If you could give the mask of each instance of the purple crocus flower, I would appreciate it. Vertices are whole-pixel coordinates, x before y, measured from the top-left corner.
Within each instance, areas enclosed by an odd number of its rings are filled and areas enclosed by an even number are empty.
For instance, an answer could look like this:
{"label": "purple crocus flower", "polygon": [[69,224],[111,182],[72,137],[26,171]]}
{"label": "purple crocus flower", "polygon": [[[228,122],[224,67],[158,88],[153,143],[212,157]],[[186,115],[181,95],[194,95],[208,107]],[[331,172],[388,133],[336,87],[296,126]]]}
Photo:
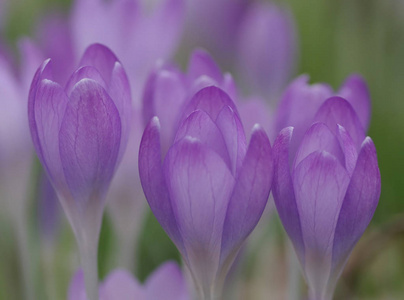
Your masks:
{"label": "purple crocus flower", "polygon": [[139,104],[141,91],[147,76],[158,59],[169,60],[177,47],[182,33],[183,5],[183,0],[163,0],[152,8],[148,7],[147,1],[135,0],[114,0],[110,1],[96,0],[77,0],[74,5],[72,18],[73,40],[77,53],[81,53],[90,43],[101,43],[106,45],[114,51],[125,65],[131,85],[135,103]]}
{"label": "purple crocus flower", "polygon": [[146,127],[139,150],[139,169],[142,186],[152,211],[162,226],[176,245],[191,273],[198,292],[203,299],[215,299],[220,296],[224,279],[238,251],[259,220],[266,204],[272,180],[272,157],[270,143],[263,129],[258,124],[254,128],[248,148],[242,125],[236,108],[230,97],[222,90],[211,85],[199,91],[186,106],[174,139],[162,163],[162,156],[160,138],[161,127],[158,117],[153,118]]}
{"label": "purple crocus flower", "polygon": [[63,208],[71,224],[77,240],[86,279],[87,291],[91,300],[97,299],[97,247],[106,193],[113,175],[122,157],[127,143],[130,123],[131,101],[129,84],[124,70],[114,54],[107,47],[95,43],[87,49],[81,60],[81,67],[74,72],[64,88],[52,79],[51,60],[46,60],[40,67],[34,77],[29,94],[28,113],[31,134],[36,152],[56,191]]}
{"label": "purple crocus flower", "polygon": [[[173,262],[167,262],[162,265],[149,276],[143,286],[128,272],[122,269],[118,269],[111,272],[100,286],[99,289],[100,300],[191,300],[188,292],[185,280],[177,264]],[[84,285],[83,271],[79,270],[73,277],[69,287],[68,300],[87,300]]]}
{"label": "purple crocus flower", "polygon": [[[310,88],[303,85],[300,104],[295,93],[295,107],[290,110],[291,115],[287,116],[285,110],[283,117],[295,118],[296,128],[288,127],[280,132],[274,144],[274,172],[273,193],[276,206],[280,217],[286,231],[292,241],[309,287],[310,299],[317,300],[327,300],[332,298],[336,283],[353,248],[367,227],[376,209],[380,193],[380,174],[378,166],[375,146],[370,138],[366,137],[361,120],[367,120],[369,108],[357,116],[354,107],[366,108],[365,104],[368,99],[362,98],[363,93],[356,93],[356,97],[351,98],[350,102],[340,97],[332,97],[324,101],[321,93],[329,91],[322,85]],[[354,83],[362,82],[356,77],[351,77],[340,91],[342,93],[351,86],[351,96],[355,94]],[[307,116],[314,113],[308,128],[301,139],[300,134],[305,127],[298,128],[310,120],[296,114],[300,107],[300,114],[307,112]],[[319,106],[317,112],[310,105]]]}

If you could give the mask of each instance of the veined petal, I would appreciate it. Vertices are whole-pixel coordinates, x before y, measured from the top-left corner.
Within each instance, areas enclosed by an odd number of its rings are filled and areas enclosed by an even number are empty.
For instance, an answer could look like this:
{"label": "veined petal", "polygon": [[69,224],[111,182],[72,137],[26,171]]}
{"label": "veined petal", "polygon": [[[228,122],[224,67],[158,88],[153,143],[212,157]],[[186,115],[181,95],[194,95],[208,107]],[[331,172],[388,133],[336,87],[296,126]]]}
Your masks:
{"label": "veined petal", "polygon": [[181,271],[177,264],[173,262],[166,262],[150,275],[145,283],[146,294],[148,300],[158,299],[165,300],[188,300],[190,299],[185,279],[183,276]]}
{"label": "veined petal", "polygon": [[182,121],[191,113],[197,109],[205,111],[215,122],[223,107],[228,106],[235,112],[238,117],[239,117],[237,109],[231,98],[227,95],[224,91],[217,87],[211,86],[212,87],[207,87],[201,90],[197,93],[193,97],[190,102],[185,109],[183,113]]}
{"label": "veined petal", "polygon": [[171,201],[168,193],[162,167],[161,157],[160,134],[160,124],[158,118],[154,117],[150,121],[145,130],[140,144],[139,155],[139,173],[142,186],[147,200],[153,213],[163,228],[174,242],[183,256],[187,257],[186,254],[181,236],[178,230],[177,222],[173,212]]}
{"label": "veined petal", "polygon": [[90,79],[83,79],[76,86],[71,95],[59,133],[59,150],[66,181],[80,211],[85,211],[90,201],[98,201],[103,198],[113,176],[119,151],[121,136],[121,121],[116,106],[105,90],[97,83]]}
{"label": "veined petal", "polygon": [[141,285],[134,278],[130,273],[124,270],[120,270],[118,269],[109,274],[105,280],[100,288],[100,300],[131,300],[136,299],[141,300],[145,300],[147,299],[144,291]]}
{"label": "veined petal", "polygon": [[176,135],[175,142],[176,142],[188,136],[199,140],[203,145],[208,147],[217,153],[223,160],[231,171],[231,162],[225,141],[224,137],[222,133],[215,123],[211,119],[208,114],[203,111],[197,110],[190,114],[188,118],[184,121],[178,130]]}
{"label": "veined petal", "polygon": [[336,137],[324,123],[315,123],[308,129],[298,149],[296,154],[293,168],[296,168],[297,165],[310,154],[314,152],[323,150],[328,152],[336,157],[340,161],[341,165],[345,165],[344,154]]}
{"label": "veined petal", "polygon": [[164,165],[165,176],[170,197],[172,201],[173,209],[177,222],[187,253],[186,261],[196,281],[202,284],[203,289],[210,287],[214,282],[219,264],[220,252],[224,221],[228,204],[234,185],[234,179],[224,161],[213,151],[205,146],[198,140],[187,137],[172,146],[168,152]]}
{"label": "veined petal", "polygon": [[279,134],[274,143],[273,149],[274,165],[274,173],[272,189],[273,194],[278,213],[285,229],[294,246],[298,257],[303,267],[305,264],[305,252],[300,218],[297,207],[290,170],[289,161],[289,147],[292,136],[293,128],[289,127],[282,130]]}
{"label": "veined petal", "polygon": [[230,267],[233,259],[244,241],[255,227],[261,216],[267,202],[272,183],[273,171],[273,161],[272,152],[269,140],[262,128],[256,125],[253,130],[249,146],[241,168],[237,176],[235,186],[227,209],[226,218],[224,225],[221,253],[221,265],[225,268]]}
{"label": "veined petal", "polygon": [[332,276],[329,288],[334,289],[337,280],[341,273],[350,253],[357,242],[364,232],[373,216],[379,200],[381,189],[381,182],[380,173],[377,160],[376,150],[372,140],[368,136],[362,144],[355,168],[351,178],[339,216],[334,236],[332,258]]}
{"label": "veined petal", "polygon": [[332,97],[327,100],[324,103],[320,108],[314,118],[314,121],[319,122],[323,122],[336,134],[337,128],[338,130],[337,124],[342,125],[347,131],[350,135],[355,144],[357,149],[360,149],[361,144],[365,137],[365,133],[363,128],[355,112],[352,107],[347,100],[340,97]]}
{"label": "veined petal", "polygon": [[66,95],[61,86],[49,80],[45,79],[36,84],[34,83],[41,75],[37,72],[32,86],[30,91],[29,102],[29,121],[31,134],[38,157],[46,170],[53,184],[62,192],[66,192],[66,185],[59,150],[59,133],[67,105],[69,100]]}
{"label": "veined petal", "polygon": [[246,139],[242,125],[240,120],[234,111],[228,106],[224,106],[221,111],[218,115],[216,120],[216,124],[220,130],[224,139],[230,159],[231,167],[230,169],[235,176],[240,168],[242,164],[246,151]]}
{"label": "veined petal", "polygon": [[351,176],[353,172],[355,167],[358,155],[355,144],[349,134],[345,129],[344,127],[338,124],[337,136],[341,147],[344,154],[344,160],[345,168]]}
{"label": "veined petal", "polygon": [[365,131],[368,129],[370,120],[371,112],[370,93],[367,85],[364,79],[359,75],[354,75],[349,76],[339,90],[338,95],[348,100],[352,106],[356,113]]}
{"label": "veined petal", "polygon": [[298,212],[300,217],[303,239],[305,247],[305,263],[304,268],[308,284],[317,296],[323,295],[331,269],[332,252],[335,229],[340,211],[350,178],[348,173],[341,165],[335,157],[324,151],[317,151],[312,153],[303,160],[301,162],[294,171],[293,176],[293,185]]}
{"label": "veined petal", "polygon": [[105,46],[101,44],[96,43],[89,46],[86,50],[82,57],[80,62],[80,66],[92,66],[97,69],[103,78],[106,83],[109,84],[111,80],[112,74],[115,64],[118,60],[114,53],[110,49]]}
{"label": "veined petal", "polygon": [[74,89],[77,83],[79,82],[83,79],[91,79],[98,83],[100,85],[107,91],[108,87],[106,83],[100,73],[95,67],[87,65],[88,66],[85,66],[81,67],[75,71],[69,79],[66,85],[65,90],[66,94],[70,97],[71,93]]}

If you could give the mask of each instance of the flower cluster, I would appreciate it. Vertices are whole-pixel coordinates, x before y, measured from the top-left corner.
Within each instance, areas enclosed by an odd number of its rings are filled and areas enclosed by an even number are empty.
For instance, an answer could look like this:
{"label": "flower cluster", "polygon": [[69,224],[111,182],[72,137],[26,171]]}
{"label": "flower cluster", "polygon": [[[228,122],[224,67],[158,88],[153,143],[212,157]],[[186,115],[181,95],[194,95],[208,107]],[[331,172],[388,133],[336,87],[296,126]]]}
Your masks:
{"label": "flower cluster", "polygon": [[[156,3],[143,0],[76,0],[68,19],[53,15],[44,19],[38,30],[37,42],[26,38],[20,44],[23,69],[16,71],[8,54],[0,54],[0,97],[3,102],[0,121],[0,179],[12,176],[13,186],[28,183],[32,144],[49,181],[44,181],[39,203],[44,234],[53,235],[58,219],[54,199],[58,198],[76,238],[82,269],[73,276],[68,293],[69,300],[124,299],[191,299],[194,295],[200,299],[222,299],[225,292],[225,281],[236,258],[259,222],[272,193],[278,214],[300,262],[311,300],[327,300],[332,298],[337,281],[353,248],[366,229],[376,209],[380,193],[380,176],[374,143],[366,134],[370,119],[370,97],[366,83],[359,75],[351,75],[336,93],[326,84],[309,85],[307,75],[300,76],[287,86],[296,62],[296,37],[291,13],[285,8],[253,1],[210,1],[162,0]],[[97,255],[102,219],[107,202],[120,250],[117,255],[119,267],[133,269],[136,244],[148,204],[156,219],[176,246],[184,264],[183,271],[174,263],[165,263],[142,285],[126,271],[117,268],[99,285]],[[207,50],[193,49],[185,72],[172,60],[177,49],[185,50],[194,45],[207,47],[234,75],[223,73]],[[13,201],[19,201],[14,211],[24,210],[24,194],[14,200],[12,191],[4,194]],[[8,173],[16,164],[21,172]]]}

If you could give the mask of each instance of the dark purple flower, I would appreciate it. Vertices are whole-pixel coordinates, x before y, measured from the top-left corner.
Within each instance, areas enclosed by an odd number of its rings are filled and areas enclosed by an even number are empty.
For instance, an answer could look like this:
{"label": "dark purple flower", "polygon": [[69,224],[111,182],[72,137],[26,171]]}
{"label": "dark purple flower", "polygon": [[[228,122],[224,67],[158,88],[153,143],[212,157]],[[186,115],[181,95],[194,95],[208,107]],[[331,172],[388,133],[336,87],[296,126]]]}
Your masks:
{"label": "dark purple flower", "polygon": [[[298,99],[298,93],[294,94],[289,91],[289,96],[294,95],[294,106],[291,106],[290,116],[283,110],[284,118],[296,121],[296,128],[288,127],[280,132],[274,144],[274,172],[273,193],[275,202],[279,215],[287,233],[292,241],[301,264],[309,287],[311,299],[331,299],[337,282],[350,253],[370,222],[378,203],[380,192],[380,176],[375,147],[372,140],[365,136],[364,127],[354,109],[356,107],[366,107],[367,98],[360,98],[364,91],[351,88],[351,95],[355,95],[350,101],[353,105],[343,98],[332,97],[324,101],[323,94],[332,93],[326,86],[320,85],[309,88],[305,84],[301,87],[302,97]],[[358,78],[351,78],[340,91],[341,94],[353,82],[358,83]],[[312,116],[312,125],[304,117]],[[316,113],[311,105],[319,106]],[[301,124],[310,126],[304,132],[304,128]],[[302,138],[294,131],[305,134]],[[363,118],[367,111],[361,111]]]}
{"label": "dark purple flower", "polygon": [[[118,269],[111,272],[100,286],[99,289],[100,300],[190,300],[191,298],[187,289],[186,282],[177,264],[172,262],[166,262],[150,275],[144,284],[142,285],[128,272],[124,270]],[[85,293],[83,272],[79,269],[73,277],[70,283],[68,295],[68,300],[88,300]]]}
{"label": "dark purple flower", "polygon": [[270,143],[263,129],[258,124],[254,127],[249,146],[247,147],[246,140],[237,110],[231,98],[221,89],[211,86],[200,90],[186,106],[178,129],[163,162],[160,139],[161,126],[157,116],[151,120],[145,130],[139,152],[139,171],[144,192],[154,214],[162,226],[176,245],[190,270],[198,291],[207,297],[219,296],[223,281],[239,249],[260,218],[267,201],[272,179],[272,159]]}
{"label": "dark purple flower", "polygon": [[124,70],[114,54],[107,48],[99,44],[94,44],[88,48],[82,58],[80,66],[71,76],[64,88],[52,79],[51,60],[46,60],[40,67],[34,77],[29,94],[28,113],[31,134],[36,152],[55,189],[76,236],[85,273],[91,268],[93,278],[89,279],[92,292],[90,299],[95,299],[94,284],[96,278],[96,251],[106,193],[113,175],[124,153],[129,133],[131,106],[131,100],[129,84]]}

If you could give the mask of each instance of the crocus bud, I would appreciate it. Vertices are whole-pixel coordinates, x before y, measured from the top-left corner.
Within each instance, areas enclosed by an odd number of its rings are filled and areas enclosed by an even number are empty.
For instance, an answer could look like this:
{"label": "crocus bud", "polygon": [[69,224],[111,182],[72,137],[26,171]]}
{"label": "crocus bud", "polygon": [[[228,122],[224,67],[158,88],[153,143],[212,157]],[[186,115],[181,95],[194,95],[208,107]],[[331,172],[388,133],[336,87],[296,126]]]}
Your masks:
{"label": "crocus bud", "polygon": [[144,132],[139,152],[139,169],[142,186],[152,211],[162,226],[176,245],[191,273],[198,291],[202,299],[215,299],[220,296],[222,285],[229,268],[243,243],[259,221],[267,201],[272,181],[272,157],[270,143],[263,129],[258,124],[254,127],[249,146],[247,146],[243,128],[236,108],[230,97],[220,89],[212,86],[202,89],[194,96],[186,107],[174,139],[163,161],[160,143],[160,124],[157,116],[150,121]]}
{"label": "crocus bud", "polygon": [[87,49],[81,61],[81,67],[74,72],[64,88],[52,79],[51,60],[46,60],[40,67],[34,77],[29,94],[28,112],[31,134],[36,152],[56,191],[59,199],[76,236],[85,273],[89,288],[88,293],[91,300],[96,299],[97,269],[97,252],[98,240],[105,200],[105,196],[114,173],[121,159],[126,146],[130,124],[131,102],[129,84],[124,70],[114,54],[104,46],[95,43]]}
{"label": "crocus bud", "polygon": [[[127,271],[120,269],[112,271],[100,286],[99,289],[100,300],[191,300],[188,292],[185,279],[176,263],[168,262],[162,265],[149,276],[143,286]],[[68,300],[88,300],[85,293],[83,273],[80,269],[73,277],[70,283],[68,295]]]}
{"label": "crocus bud", "polygon": [[380,194],[380,177],[375,146],[370,138],[366,137],[360,120],[349,102],[339,97],[332,97],[325,101],[315,114],[312,124],[297,145],[296,154],[292,156],[292,144],[295,136],[293,127],[287,127],[280,132],[274,144],[274,172],[273,193],[276,206],[283,225],[293,244],[302,267],[310,292],[310,300],[331,300],[336,283],[353,248],[367,227],[376,209]]}

